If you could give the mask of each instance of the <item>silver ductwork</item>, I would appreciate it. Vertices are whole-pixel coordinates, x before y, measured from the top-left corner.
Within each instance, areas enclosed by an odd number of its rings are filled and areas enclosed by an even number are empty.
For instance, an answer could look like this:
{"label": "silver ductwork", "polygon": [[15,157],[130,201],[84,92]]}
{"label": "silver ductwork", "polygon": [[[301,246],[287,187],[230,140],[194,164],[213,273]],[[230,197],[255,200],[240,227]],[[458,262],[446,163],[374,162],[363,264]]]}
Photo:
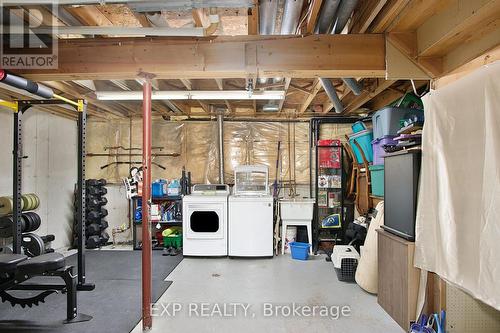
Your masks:
{"label": "silver ductwork", "polygon": [[338,8],[341,1],[339,0],[327,0],[323,2],[323,3],[315,30],[315,33],[323,34],[327,34],[331,32],[335,22],[336,13]]}
{"label": "silver ductwork", "polygon": [[338,96],[335,88],[332,83],[330,79],[326,78],[320,78],[323,88],[328,96],[332,102],[334,106],[336,113],[342,113],[344,108]]}
{"label": "silver ductwork", "polygon": [[224,184],[224,133],[223,129],[224,121],[224,115],[223,111],[219,111],[217,114],[218,137],[218,147],[219,169],[219,182],[220,184]]}
{"label": "silver ductwork", "polygon": [[333,34],[337,34],[341,33],[344,29],[346,25],[358,3],[358,0],[342,0],[342,1],[338,9],[335,22],[334,29],[332,32]]}
{"label": "silver ductwork", "polygon": [[295,34],[297,29],[301,14],[304,0],[286,0],[284,7],[283,18],[282,18],[280,35],[286,35]]}
{"label": "silver ductwork", "polygon": [[259,3],[259,31],[260,35],[270,35],[274,34],[276,20],[278,8],[278,0],[260,0]]}
{"label": "silver ductwork", "polygon": [[[358,0],[328,0],[323,3],[316,27],[315,32],[322,34],[333,33],[331,34],[341,33],[344,29],[347,23],[358,3]],[[334,106],[336,112],[341,113],[344,108],[330,79],[320,78],[324,89]],[[359,95],[362,91],[362,86],[353,78],[345,78],[343,81],[355,95]]]}
{"label": "silver ductwork", "polygon": [[343,81],[350,89],[354,94],[355,95],[357,96],[361,94],[363,88],[362,87],[355,78],[344,78]]}

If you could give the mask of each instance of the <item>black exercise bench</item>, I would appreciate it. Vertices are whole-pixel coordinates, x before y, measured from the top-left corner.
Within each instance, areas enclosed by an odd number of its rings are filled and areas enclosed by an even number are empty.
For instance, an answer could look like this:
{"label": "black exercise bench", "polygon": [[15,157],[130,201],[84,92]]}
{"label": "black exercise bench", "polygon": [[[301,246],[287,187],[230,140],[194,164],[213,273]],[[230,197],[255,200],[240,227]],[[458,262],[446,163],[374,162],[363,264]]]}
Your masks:
{"label": "black exercise bench", "polygon": [[[65,258],[62,254],[54,252],[31,258],[21,254],[0,254],[0,297],[3,302],[9,302],[12,306],[19,305],[23,308],[28,307],[36,306],[40,303],[44,303],[46,297],[59,291],[67,294],[67,313],[65,323],[81,322],[90,320],[93,317],[86,315],[77,313],[77,276],[74,272],[74,266],[66,266]],[[36,276],[42,276],[61,277],[65,284],[23,284],[28,280]],[[7,292],[16,290],[42,291],[38,295],[27,298],[19,298]]]}

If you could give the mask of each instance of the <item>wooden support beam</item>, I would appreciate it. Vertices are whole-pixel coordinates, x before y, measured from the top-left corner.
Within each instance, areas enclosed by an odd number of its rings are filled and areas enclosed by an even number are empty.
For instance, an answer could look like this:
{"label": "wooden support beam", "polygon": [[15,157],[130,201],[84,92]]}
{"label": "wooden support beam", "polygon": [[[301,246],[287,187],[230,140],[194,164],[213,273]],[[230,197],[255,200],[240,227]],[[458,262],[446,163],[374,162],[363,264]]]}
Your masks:
{"label": "wooden support beam", "polygon": [[321,7],[323,0],[312,0],[310,7],[310,12],[307,18],[306,31],[306,33],[312,34],[314,31]]}
{"label": "wooden support beam", "polygon": [[304,87],[299,86],[295,84],[291,83],[290,86],[292,88],[299,91],[304,93],[308,95],[310,95],[312,91],[307,89]]}
{"label": "wooden support beam", "polygon": [[311,92],[304,102],[300,107],[297,114],[301,114],[305,112],[313,100],[316,96],[318,92],[322,89],[322,85],[320,80],[319,79],[315,79]]}
{"label": "wooden support beam", "polygon": [[[352,113],[361,107],[366,103],[379,94],[388,88],[397,81],[395,80],[391,80],[377,79],[376,83],[373,88],[369,90],[365,89],[360,95],[353,97],[355,95],[351,93],[353,92],[348,93],[342,100],[344,104],[345,108],[344,110],[344,114],[348,114]],[[349,100],[351,97],[353,99],[349,103],[345,103],[345,101]]]}
{"label": "wooden support beam", "polygon": [[248,17],[248,35],[259,35],[259,8],[258,1],[254,1],[254,6],[248,9],[247,15]]}
{"label": "wooden support beam", "polygon": [[58,69],[30,69],[18,70],[17,73],[34,80],[43,81],[98,79],[134,79],[142,72],[152,73],[157,78],[243,78],[251,76],[308,78],[315,77],[385,77],[385,36],[365,34],[348,35],[339,34],[335,35],[289,36],[245,36],[190,38],[108,38],[59,40]]}
{"label": "wooden support beam", "polygon": [[384,6],[389,0],[368,0],[359,2],[354,14],[352,21],[353,23],[350,29],[350,33],[365,33],[368,29],[371,24],[375,19]]}

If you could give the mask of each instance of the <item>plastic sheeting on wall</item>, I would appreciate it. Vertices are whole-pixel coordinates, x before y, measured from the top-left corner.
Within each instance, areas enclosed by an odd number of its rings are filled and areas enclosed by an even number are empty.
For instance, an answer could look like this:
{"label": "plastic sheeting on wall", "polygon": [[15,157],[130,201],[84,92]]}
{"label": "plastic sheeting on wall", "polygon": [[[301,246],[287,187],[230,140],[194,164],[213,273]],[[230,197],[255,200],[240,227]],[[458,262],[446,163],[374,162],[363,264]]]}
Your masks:
{"label": "plastic sheeting on wall", "polygon": [[480,69],[438,90],[433,91],[423,98],[426,120],[423,136],[423,152],[416,226],[416,242],[415,265],[425,270],[434,272],[488,305],[500,310],[500,289],[498,285],[500,277],[500,61]]}
{"label": "plastic sheeting on wall", "polygon": [[[297,184],[309,184],[309,123],[249,122],[225,121],[224,126],[224,135],[225,177],[227,183],[232,183],[234,166],[244,164],[263,164],[269,167],[271,182],[275,179],[275,169],[278,152],[278,141],[281,141],[280,155],[281,161],[280,178],[289,181],[291,170]],[[153,164],[152,171],[152,178],[179,178],[183,166],[192,173],[193,183],[218,183],[217,132],[217,125],[215,121],[200,121],[170,122],[155,118],[152,128],[153,132],[152,147],[159,146],[163,150],[153,149],[153,153],[180,153],[179,157],[153,157],[153,161],[165,167],[166,171]],[[142,145],[142,121],[138,119],[111,122],[89,121],[87,132],[87,153],[127,153],[126,149],[103,149],[106,147],[122,146],[126,148],[140,148],[131,152],[140,154]],[[114,161],[127,161],[142,162],[142,156],[132,157],[95,157],[87,156],[87,178],[105,178],[113,182],[118,182],[129,173],[130,165],[112,165],[101,170],[101,167]],[[350,130],[350,124],[333,124],[328,133],[335,137],[342,136]],[[289,156],[294,162],[289,164]],[[291,140],[289,144],[289,131]]]}

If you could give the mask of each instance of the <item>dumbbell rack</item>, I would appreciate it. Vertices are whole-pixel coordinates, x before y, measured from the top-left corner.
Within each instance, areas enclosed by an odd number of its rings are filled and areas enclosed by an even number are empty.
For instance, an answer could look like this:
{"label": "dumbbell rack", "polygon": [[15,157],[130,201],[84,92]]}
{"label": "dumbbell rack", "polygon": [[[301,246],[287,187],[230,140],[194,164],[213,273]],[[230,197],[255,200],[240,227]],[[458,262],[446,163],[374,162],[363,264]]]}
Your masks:
{"label": "dumbbell rack", "polygon": [[[108,244],[109,238],[109,234],[105,231],[108,227],[108,223],[104,218],[108,215],[108,211],[103,207],[107,204],[107,200],[105,196],[107,193],[106,184],[106,180],[102,179],[88,179],[86,182],[86,215],[85,226],[86,232],[85,245],[87,249],[95,249]],[[73,237],[75,244],[77,240],[77,220],[75,217],[75,221]]]}

